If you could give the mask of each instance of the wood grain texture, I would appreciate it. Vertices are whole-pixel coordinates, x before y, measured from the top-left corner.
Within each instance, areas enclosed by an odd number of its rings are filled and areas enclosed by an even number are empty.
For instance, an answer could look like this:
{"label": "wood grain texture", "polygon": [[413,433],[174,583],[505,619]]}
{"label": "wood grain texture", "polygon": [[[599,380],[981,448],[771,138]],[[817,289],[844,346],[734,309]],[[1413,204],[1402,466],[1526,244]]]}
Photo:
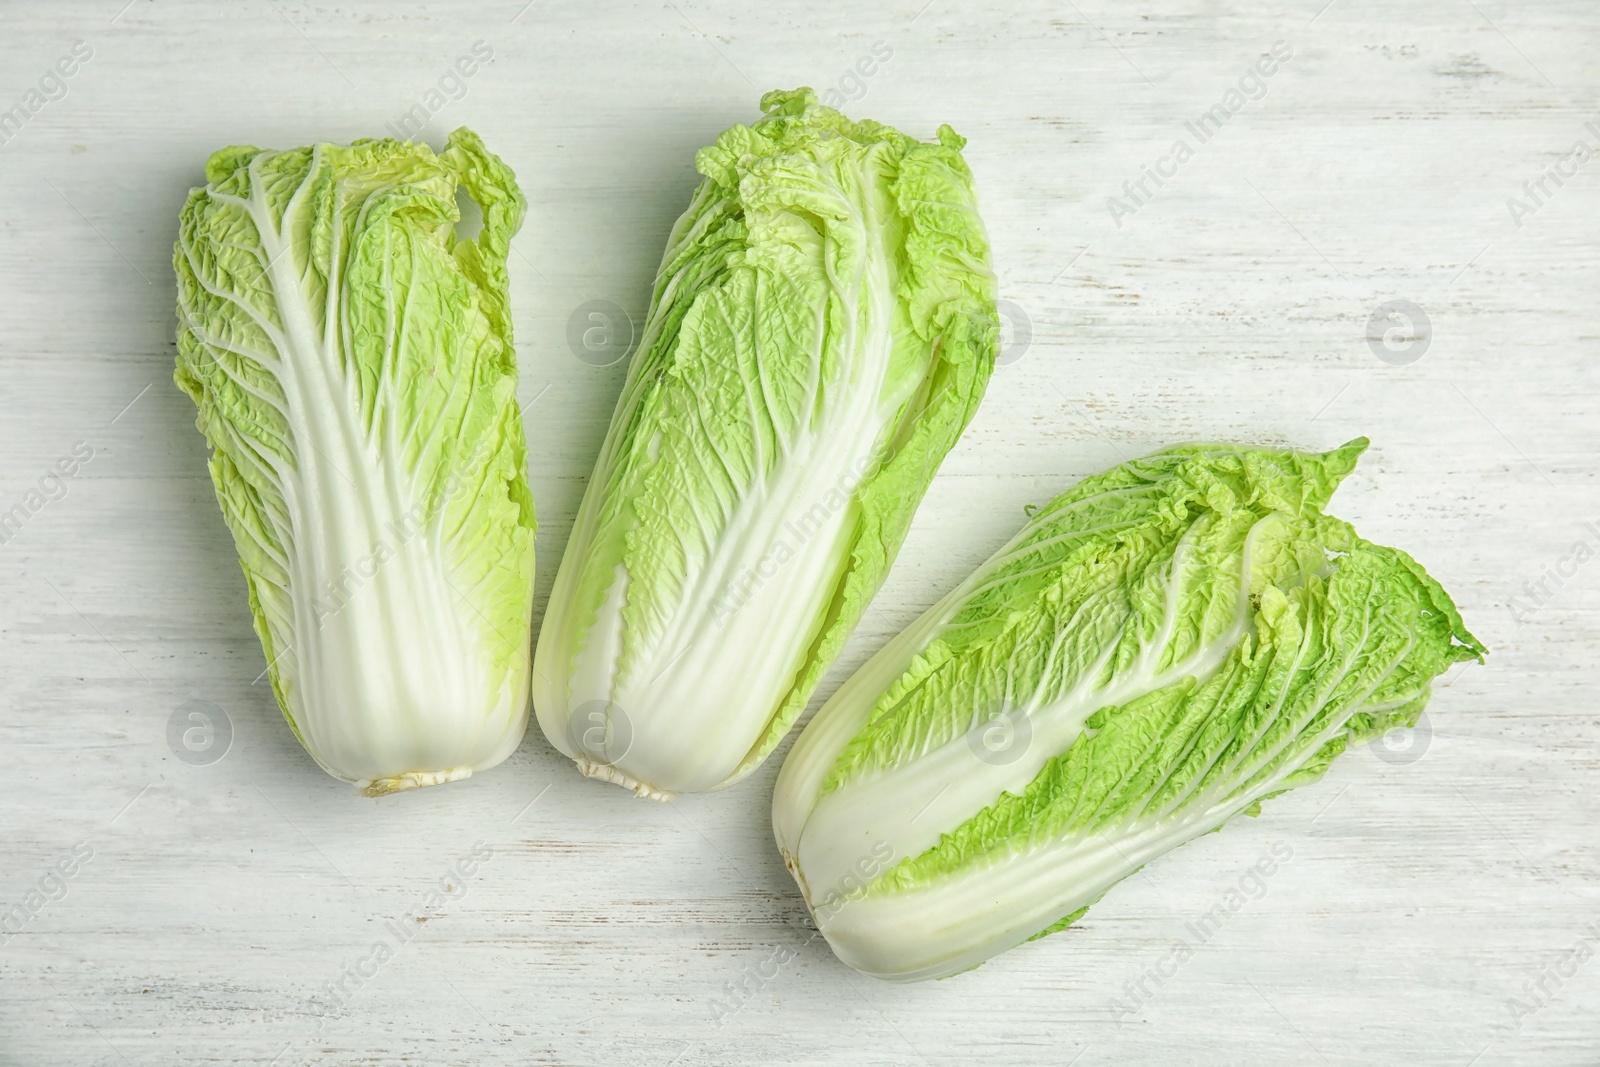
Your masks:
{"label": "wood grain texture", "polygon": [[[1589,162],[1520,221],[1506,203],[1581,140],[1600,153],[1599,9],[1584,0],[1252,3],[1239,0],[928,3],[482,3],[410,5],[97,0],[0,8],[0,105],[11,107],[80,39],[94,55],[0,150],[0,512],[22,499],[81,440],[95,455],[0,551],[0,910],[21,904],[81,841],[93,854],[0,950],[0,1064],[343,1064],[1231,1064],[1600,1064],[1600,962],[1546,971],[1600,944],[1599,678],[1600,561],[1547,579],[1600,514],[1599,162]],[[381,134],[479,40],[496,55],[429,123],[428,140],[469,123],[516,169],[532,207],[511,267],[539,537],[540,611],[624,371],[578,361],[564,339],[572,310],[595,298],[641,313],[662,240],[693,187],[692,154],[772,88],[806,84],[859,94],[846,108],[927,137],[944,121],[967,136],[1003,288],[1032,339],[995,377],[981,411],[933,486],[897,564],[822,695],[1015,531],[1024,508],[1121,459],[1196,437],[1328,447],[1365,433],[1375,444],[1334,505],[1369,538],[1409,548],[1451,591],[1493,657],[1441,685],[1409,763],[1356,750],[1319,782],[1161,860],[1116,889],[1077,926],[947,982],[894,988],[845,970],[814,932],[770,840],[768,801],[777,758],[737,789],[661,807],[580,777],[533,731],[509,764],[461,784],[369,801],[315,769],[274,709],[188,400],[171,387],[174,219],[208,152],[232,142],[282,146]],[[1294,56],[1144,204],[1118,223],[1106,206],[1279,40]],[[1169,976],[1171,945],[1276,842],[1293,852],[1254,898]],[[170,715],[191,699],[219,704],[233,722],[232,749],[208,767],[180,763],[165,740]],[[1421,359],[1391,366],[1368,347],[1368,317],[1390,299],[1424,308],[1433,336]],[[316,998],[381,940],[398,945],[405,943],[340,1005]],[[858,92],[845,72],[882,40],[894,53]],[[1532,611],[1523,585],[1544,578],[1551,593]],[[491,858],[452,874],[479,841]]]}

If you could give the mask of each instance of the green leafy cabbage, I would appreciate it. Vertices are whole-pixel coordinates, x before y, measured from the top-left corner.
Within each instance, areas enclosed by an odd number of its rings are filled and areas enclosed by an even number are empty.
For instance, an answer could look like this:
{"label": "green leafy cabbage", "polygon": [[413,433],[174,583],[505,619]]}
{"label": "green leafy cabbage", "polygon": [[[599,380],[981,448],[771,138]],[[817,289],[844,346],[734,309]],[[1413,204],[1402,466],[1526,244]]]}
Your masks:
{"label": "green leafy cabbage", "polygon": [[802,733],[779,775],[774,804],[775,837],[825,936],[845,963],[883,978],[911,980],[954,974],[1036,935],[1065,927],[1114,884],[1163,852],[1219,826],[1271,796],[1318,778],[1347,746],[1416,721],[1435,677],[1455,662],[1483,657],[1445,591],[1406,553],[1369,543],[1322,508],[1367,444],[1363,438],[1324,455],[1217,445],[1173,448],[1087,479],[1039,510],[1012,541],[847,681]]}
{"label": "green leafy cabbage", "polygon": [[[179,319],[176,382],[197,404],[219,503],[238,550],[273,690],[296,737],[325,770],[374,794],[459,778],[502,761],[518,744],[526,726],[535,521],[527,481],[507,296],[506,254],[526,207],[509,169],[470,130],[460,129],[439,156],[424,145],[380,139],[271,152],[241,145],[216,152],[182,210],[175,252]],[[482,231],[470,240],[456,235],[458,188],[482,209]]]}
{"label": "green leafy cabbage", "polygon": [[992,369],[999,335],[989,254],[959,136],[943,126],[935,143],[920,142],[876,122],[853,122],[802,90],[767,94],[761,121],[728,130],[695,158],[703,181],[668,239],[647,321],[558,575],[535,655],[534,703],[543,731],[586,772],[655,796],[722,788],[753,770],[782,738],[880,585],[930,479],[974,412]]}

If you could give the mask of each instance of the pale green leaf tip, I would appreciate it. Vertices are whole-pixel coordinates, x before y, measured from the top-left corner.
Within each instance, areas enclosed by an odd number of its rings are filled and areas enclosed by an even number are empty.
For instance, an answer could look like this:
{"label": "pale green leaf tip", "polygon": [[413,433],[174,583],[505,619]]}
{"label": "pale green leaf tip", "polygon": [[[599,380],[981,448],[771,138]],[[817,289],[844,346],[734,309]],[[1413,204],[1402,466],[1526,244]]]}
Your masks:
{"label": "pale green leaf tip", "polygon": [[260,148],[250,145],[235,145],[222,148],[212,153],[208,159],[205,168],[205,175],[207,183],[216,184],[221,183],[253,157],[261,152]]}
{"label": "pale green leaf tip", "polygon": [[810,108],[818,106],[818,98],[814,90],[808,86],[803,86],[790,90],[773,90],[766,93],[760,98],[760,108],[764,114],[775,117],[786,117],[800,115]]}

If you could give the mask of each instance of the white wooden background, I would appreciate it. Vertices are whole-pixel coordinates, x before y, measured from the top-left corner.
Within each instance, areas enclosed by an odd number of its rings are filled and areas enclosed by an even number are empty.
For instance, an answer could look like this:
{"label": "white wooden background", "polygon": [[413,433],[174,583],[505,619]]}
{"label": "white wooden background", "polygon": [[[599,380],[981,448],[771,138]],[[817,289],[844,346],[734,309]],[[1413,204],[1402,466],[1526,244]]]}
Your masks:
{"label": "white wooden background", "polygon": [[[1571,565],[1574,542],[1600,547],[1599,164],[1591,161],[1518,221],[1506,201],[1583,141],[1600,153],[1600,10],[1586,0],[1365,0],[1070,2],[591,3],[512,0],[424,6],[149,0],[23,4],[0,6],[0,107],[10,108],[80,39],[94,54],[0,150],[0,512],[19,502],[81,440],[95,457],[0,550],[0,908],[28,915],[0,947],[0,1063],[11,1065],[502,1063],[599,1064],[1600,1064],[1600,790],[1596,790],[1600,563],[1585,562],[1534,605],[1523,586]],[[319,771],[293,741],[267,691],[239,572],[206,475],[191,404],[171,386],[175,213],[215,147],[378,136],[481,40],[495,56],[429,123],[428,140],[469,123],[516,169],[532,207],[511,265],[539,535],[540,610],[624,371],[579,361],[565,342],[568,317],[584,301],[609,298],[638,315],[667,229],[693,188],[692,152],[730,123],[754,119],[759,92],[806,83],[856,97],[846,109],[928,137],[944,121],[967,136],[1005,297],[1032,328],[932,488],[889,580],[822,694],[997,546],[1034,503],[1123,458],[1195,437],[1327,447],[1366,433],[1374,447],[1335,503],[1370,538],[1407,547],[1447,585],[1493,657],[1451,674],[1400,757],[1351,752],[1322,781],[1163,859],[1116,889],[1077,926],[944,983],[890,987],[844,969],[813,931],[769,838],[768,801],[778,758],[739,788],[662,807],[579,777],[534,731],[508,764],[465,783],[369,801]],[[1148,203],[1116,225],[1106,204],[1280,39],[1294,56]],[[1175,975],[1153,977],[1188,922],[1210,909],[1275,842],[1294,855]],[[188,765],[167,744],[168,718],[188,700],[223,708],[234,736],[220,762]],[[1412,301],[1432,322],[1427,351],[1401,366],[1376,358],[1367,319],[1387,300]],[[341,1005],[316,998],[396,927],[409,940]],[[881,41],[893,55],[859,83],[846,73]],[[77,846],[93,855],[58,885],[47,873]],[[493,854],[466,877],[449,873],[479,843]]]}

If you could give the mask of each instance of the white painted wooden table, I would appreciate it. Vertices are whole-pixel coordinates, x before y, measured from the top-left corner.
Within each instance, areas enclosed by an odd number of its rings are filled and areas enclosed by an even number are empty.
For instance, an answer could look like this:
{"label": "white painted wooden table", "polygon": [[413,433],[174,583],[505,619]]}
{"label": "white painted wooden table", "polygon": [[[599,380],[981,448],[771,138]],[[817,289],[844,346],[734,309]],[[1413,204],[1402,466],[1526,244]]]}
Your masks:
{"label": "white painted wooden table", "polygon": [[[0,1064],[620,1064],[1596,1064],[1600,1055],[1600,842],[1595,661],[1600,630],[1600,307],[1600,165],[1574,156],[1600,153],[1600,11],[1584,0],[1210,3],[645,3],[301,4],[100,0],[0,7],[0,106],[25,105],[0,144],[0,510],[26,513],[0,550],[0,903]],[[945,121],[966,134],[1018,343],[929,495],[898,563],[823,694],[1018,527],[1023,508],[1118,460],[1189,438],[1329,446],[1366,433],[1375,445],[1335,503],[1369,537],[1409,548],[1445,583],[1494,655],[1447,678],[1408,749],[1352,752],[1322,781],[1162,860],[1115,890],[1077,926],[942,984],[890,987],[845,970],[813,931],[769,838],[768,801],[777,758],[739,788],[662,807],[581,777],[534,732],[503,767],[461,784],[369,801],[314,768],[274,708],[188,401],[173,388],[171,246],[177,209],[215,147],[377,136],[421,104],[430,142],[468,123],[515,167],[532,206],[512,267],[539,536],[540,609],[624,371],[574,359],[565,335],[574,308],[600,298],[639,314],[666,231],[692,190],[691,153],[731,122],[753,119],[760,91],[807,83],[924,137]],[[216,704],[232,724],[227,755],[205,766],[181,762],[167,740],[170,716],[190,700]],[[1172,945],[1276,844],[1293,855],[1179,968]],[[1369,317],[1395,299],[1427,315],[1427,344],[1369,345]],[[1202,143],[1185,122],[1236,102],[1228,121]],[[493,60],[457,84],[445,76],[480,41]],[[1291,58],[1228,95],[1277,41]]]}

